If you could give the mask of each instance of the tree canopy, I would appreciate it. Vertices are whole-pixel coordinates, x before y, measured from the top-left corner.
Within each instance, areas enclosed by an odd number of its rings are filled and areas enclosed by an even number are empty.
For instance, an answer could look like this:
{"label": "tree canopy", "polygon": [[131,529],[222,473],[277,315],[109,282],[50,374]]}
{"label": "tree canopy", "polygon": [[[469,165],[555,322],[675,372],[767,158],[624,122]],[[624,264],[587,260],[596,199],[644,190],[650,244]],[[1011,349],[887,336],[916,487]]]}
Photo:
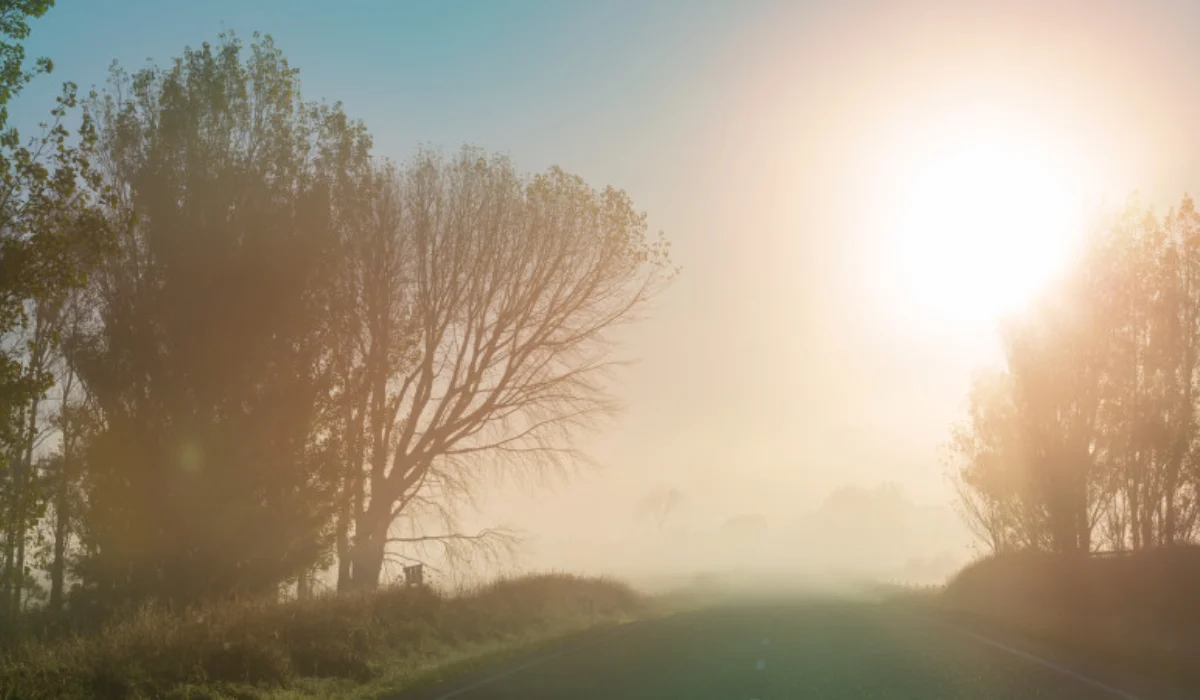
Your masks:
{"label": "tree canopy", "polygon": [[1003,337],[1007,359],[1005,369],[979,377],[972,388],[968,420],[953,431],[948,453],[964,517],[975,533],[994,551],[1028,548],[1068,552],[1155,547],[1191,541],[1197,536],[1200,477],[1200,443],[1197,439],[1197,353],[1200,345],[1200,216],[1187,196],[1162,218],[1135,200],[1097,231],[1067,276],[1046,292],[1028,313],[1007,323]]}
{"label": "tree canopy", "polygon": [[[55,382],[54,363],[60,340],[59,318],[68,294],[86,284],[87,275],[108,248],[116,221],[110,216],[110,196],[100,172],[93,164],[97,135],[90,112],[79,109],[76,85],[66,83],[37,135],[25,140],[8,122],[7,105],[32,78],[53,69],[49,59],[38,59],[32,69],[25,66],[23,41],[30,33],[29,21],[44,14],[53,3],[48,0],[0,2],[0,522],[4,553],[0,582],[0,618],[11,618],[18,612],[29,576],[25,545],[43,511],[34,451],[43,436],[41,426],[44,398]],[[78,126],[72,131],[67,124],[78,117]]]}
{"label": "tree canopy", "polygon": [[[673,274],[666,240],[648,235],[646,218],[620,189],[596,188],[557,167],[533,176],[520,173],[509,159],[469,147],[449,154],[425,147],[400,164],[374,156],[369,131],[336,104],[303,100],[296,71],[269,37],[255,34],[249,44],[229,32],[162,65],[152,64],[131,73],[114,64],[106,88],[79,101],[69,84],[41,138],[22,148],[11,129],[0,144],[1,310],[6,354],[0,355],[0,440],[3,444],[5,614],[13,614],[43,596],[52,610],[105,611],[124,603],[154,600],[185,604],[222,597],[277,594],[290,585],[306,596],[321,572],[335,569],[339,590],[376,587],[385,578],[388,561],[504,555],[517,540],[503,527],[464,532],[458,517],[495,477],[544,474],[580,458],[574,438],[618,407],[611,395],[612,371],[621,363],[610,331],[633,320]],[[20,54],[27,23],[50,3],[25,3],[0,13],[13,44],[0,44],[0,63]],[[33,73],[6,72],[12,95]],[[69,134],[62,121],[78,112],[82,126]],[[31,573],[31,564],[46,571],[48,593]]]}

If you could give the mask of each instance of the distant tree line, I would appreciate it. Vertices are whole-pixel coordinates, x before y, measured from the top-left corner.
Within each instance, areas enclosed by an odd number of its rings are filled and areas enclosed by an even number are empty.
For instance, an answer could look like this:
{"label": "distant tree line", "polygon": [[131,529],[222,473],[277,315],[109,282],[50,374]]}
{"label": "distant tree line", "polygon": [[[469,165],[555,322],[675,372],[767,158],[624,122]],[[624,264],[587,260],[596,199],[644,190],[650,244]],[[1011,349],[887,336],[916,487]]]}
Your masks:
{"label": "distant tree line", "polygon": [[1200,216],[1187,196],[1163,217],[1134,201],[1099,227],[1067,274],[1041,296],[1026,313],[1005,323],[1002,335],[1006,359],[1004,369],[978,374],[970,391],[968,419],[953,429],[948,455],[962,515],[975,534],[995,553],[1021,549],[1073,552],[1138,550],[1194,542],[1200,532],[1200,433],[1197,422],[1200,397]]}
{"label": "distant tree line", "polygon": [[[506,471],[555,469],[573,458],[577,431],[615,408],[607,383],[615,361],[609,331],[631,320],[673,273],[665,240],[647,236],[646,219],[619,189],[597,190],[559,169],[523,177],[506,158],[467,148],[448,156],[424,148],[400,165],[374,157],[369,131],[340,107],[301,99],[297,74],[267,36],[247,45],[227,34],[168,63],[129,73],[114,65],[106,89],[79,100],[69,84],[46,130],[27,144],[7,125],[0,140],[0,520],[0,628],[32,606],[84,614],[154,599],[180,604],[240,595],[273,595],[288,587],[306,596],[316,572],[335,571],[338,591],[379,586],[388,562],[428,543],[452,555],[510,546],[504,531],[462,532],[456,516],[491,475]],[[0,95],[6,100],[49,62],[23,73],[20,41],[51,2],[0,2]]]}

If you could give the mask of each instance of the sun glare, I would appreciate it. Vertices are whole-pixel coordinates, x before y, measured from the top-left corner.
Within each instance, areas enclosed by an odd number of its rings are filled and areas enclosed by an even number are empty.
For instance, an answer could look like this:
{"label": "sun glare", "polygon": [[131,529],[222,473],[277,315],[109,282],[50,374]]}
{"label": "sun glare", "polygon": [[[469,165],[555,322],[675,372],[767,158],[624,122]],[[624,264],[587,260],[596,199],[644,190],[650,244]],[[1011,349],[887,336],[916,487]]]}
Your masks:
{"label": "sun glare", "polygon": [[892,234],[894,260],[898,262],[906,290],[905,301],[922,312],[954,321],[991,320],[1022,307],[1068,260],[1081,229],[1081,211],[1076,175],[1052,147],[997,130],[981,130],[962,134],[942,134],[933,148],[926,148],[909,159],[900,177],[902,193]]}

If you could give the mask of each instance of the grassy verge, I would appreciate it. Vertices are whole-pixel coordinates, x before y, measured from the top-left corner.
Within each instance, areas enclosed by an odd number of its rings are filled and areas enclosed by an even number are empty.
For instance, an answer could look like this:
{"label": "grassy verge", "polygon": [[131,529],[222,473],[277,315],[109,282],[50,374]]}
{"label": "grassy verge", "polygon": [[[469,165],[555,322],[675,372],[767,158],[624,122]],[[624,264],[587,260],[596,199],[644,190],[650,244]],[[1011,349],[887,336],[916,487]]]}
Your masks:
{"label": "grassy verge", "polygon": [[278,603],[234,603],[194,610],[182,615],[149,609],[109,627],[100,634],[22,646],[0,661],[0,698],[318,698],[375,697],[437,680],[601,626],[619,624],[654,612],[647,600],[627,586],[610,580],[554,574],[503,580],[463,595],[446,596],[424,589],[390,589],[371,594]]}
{"label": "grassy verge", "polygon": [[1162,678],[1191,683],[1200,682],[1200,669],[1194,662],[1200,655],[1200,567],[1200,548],[1175,548],[1114,557],[1065,556],[1029,553],[986,558],[962,570],[936,597],[921,596],[920,604],[959,621],[1033,638],[1108,663]]}

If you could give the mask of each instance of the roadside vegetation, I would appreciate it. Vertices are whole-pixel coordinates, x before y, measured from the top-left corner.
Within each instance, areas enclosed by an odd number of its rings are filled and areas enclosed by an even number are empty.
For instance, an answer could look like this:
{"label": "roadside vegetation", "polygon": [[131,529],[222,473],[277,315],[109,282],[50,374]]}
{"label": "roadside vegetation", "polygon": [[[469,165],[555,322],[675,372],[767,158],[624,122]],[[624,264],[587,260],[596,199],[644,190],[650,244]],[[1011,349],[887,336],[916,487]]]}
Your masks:
{"label": "roadside vegetation", "polygon": [[1099,215],[1070,267],[1023,312],[1006,320],[1001,330],[1004,366],[979,372],[969,393],[967,419],[953,429],[947,452],[949,474],[958,490],[960,514],[982,544],[992,553],[1043,552],[1073,554],[1138,552],[1195,543],[1200,537],[1200,215],[1188,196],[1162,214],[1134,199],[1118,211]]}
{"label": "roadside vegetation", "polygon": [[521,536],[501,526],[464,529],[461,516],[488,486],[512,477],[536,482],[578,464],[577,438],[619,409],[611,394],[621,356],[610,332],[635,320],[675,273],[667,243],[621,189],[594,186],[557,167],[525,174],[507,157],[468,147],[446,152],[427,146],[398,161],[376,152],[370,130],[335,101],[301,96],[299,73],[267,34],[241,39],[231,31],[131,71],[112,64],[106,84],[84,95],[69,81],[33,137],[8,122],[8,104],[54,68],[49,58],[25,59],[24,43],[54,0],[0,0],[0,698],[255,697],[272,693],[342,697],[434,678],[441,668],[642,615],[646,602],[628,587],[609,581],[551,574],[506,580],[453,595],[391,586],[404,565],[449,572],[509,558]]}
{"label": "roadside vegetation", "polygon": [[972,564],[955,576],[938,595],[919,598],[920,604],[977,627],[996,629],[1047,642],[1097,660],[1159,677],[1198,682],[1200,673],[1194,662],[1200,652],[1200,611],[1195,592],[1200,586],[1200,546],[1149,549],[1120,555],[1069,555],[1041,552],[1020,552],[989,557]]}
{"label": "roadside vegetation", "polygon": [[1004,364],[980,372],[969,389],[967,419],[953,428],[946,455],[949,475],[957,490],[959,513],[989,554],[951,579],[937,605],[985,624],[1001,626],[1112,659],[1163,672],[1200,677],[1193,664],[1200,650],[1200,611],[1195,592],[1200,589],[1200,413],[1200,212],[1189,195],[1165,211],[1158,211],[1134,198],[1118,209],[1099,213],[1065,271],[1021,312],[1005,320],[1000,335]]}
{"label": "roadside vegetation", "polygon": [[323,595],[306,600],[233,602],[195,606],[181,613],[151,605],[91,632],[23,643],[0,659],[0,698],[171,698],[372,697],[433,681],[450,672],[462,672],[476,664],[600,626],[621,624],[652,612],[651,602],[627,586],[611,580],[547,574],[502,580],[451,596],[423,587],[394,587],[352,595]]}

